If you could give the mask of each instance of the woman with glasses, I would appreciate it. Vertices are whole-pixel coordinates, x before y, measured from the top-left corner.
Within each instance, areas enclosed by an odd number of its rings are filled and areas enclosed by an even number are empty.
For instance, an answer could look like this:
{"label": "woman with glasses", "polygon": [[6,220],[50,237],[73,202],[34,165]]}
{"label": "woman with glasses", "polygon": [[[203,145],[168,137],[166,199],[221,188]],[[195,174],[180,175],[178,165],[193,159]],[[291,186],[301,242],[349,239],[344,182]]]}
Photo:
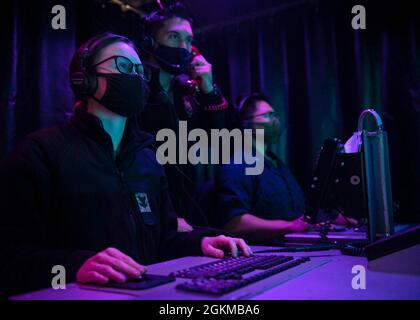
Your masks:
{"label": "woman with glasses", "polygon": [[70,68],[70,82],[78,103],[71,122],[30,134],[0,165],[0,271],[1,294],[9,295],[51,286],[54,268],[61,265],[65,269],[66,281],[104,285],[110,282],[122,283],[137,278],[146,271],[145,265],[166,259],[188,255],[205,255],[222,258],[226,249],[236,256],[239,249],[246,257],[252,253],[242,239],[219,236],[220,232],[202,229],[178,234],[176,215],[170,203],[165,175],[150,147],[154,139],[136,126],[135,116],[144,108],[146,92],[145,77],[140,59],[133,43],[125,37],[107,33],[93,38],[79,48],[73,58]]}

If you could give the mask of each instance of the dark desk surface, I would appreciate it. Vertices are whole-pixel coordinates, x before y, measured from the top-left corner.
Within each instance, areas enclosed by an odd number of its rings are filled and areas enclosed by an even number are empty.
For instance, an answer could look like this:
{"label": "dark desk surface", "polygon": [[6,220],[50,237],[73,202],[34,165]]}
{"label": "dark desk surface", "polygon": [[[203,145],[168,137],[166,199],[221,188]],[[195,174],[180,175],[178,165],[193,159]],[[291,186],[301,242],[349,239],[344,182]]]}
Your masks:
{"label": "dark desk surface", "polygon": [[[366,258],[362,257],[342,256],[338,250],[301,253],[279,253],[279,255],[310,256],[311,261],[221,297],[186,292],[175,289],[177,283],[185,281],[184,279],[178,279],[174,282],[150,289],[141,291],[124,290],[83,286],[74,283],[70,284],[63,290],[46,289],[13,297],[18,300],[38,299],[42,300],[81,299],[105,299],[128,300],[138,299],[145,300],[182,300],[211,299],[262,299],[267,300],[292,299],[420,299],[420,276],[403,274],[384,273],[368,270]],[[215,260],[207,257],[187,257],[148,266],[149,273],[166,275],[173,271]],[[351,273],[354,265],[360,265],[366,267],[366,290],[352,288],[352,280],[355,275]],[[253,247],[254,252],[271,247]]]}

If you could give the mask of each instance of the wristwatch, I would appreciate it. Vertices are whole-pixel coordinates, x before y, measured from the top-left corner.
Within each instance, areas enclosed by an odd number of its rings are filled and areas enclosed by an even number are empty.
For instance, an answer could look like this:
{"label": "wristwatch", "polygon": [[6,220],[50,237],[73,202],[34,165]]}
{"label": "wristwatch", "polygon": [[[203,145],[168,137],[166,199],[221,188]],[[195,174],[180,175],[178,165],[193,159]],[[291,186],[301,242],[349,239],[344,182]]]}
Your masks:
{"label": "wristwatch", "polygon": [[222,101],[219,103],[212,103],[209,105],[204,105],[203,107],[205,111],[220,111],[226,109],[228,106],[228,101],[224,98],[216,84],[213,84],[213,90],[207,94],[203,94],[208,100],[213,102],[215,101],[219,102],[221,98]]}

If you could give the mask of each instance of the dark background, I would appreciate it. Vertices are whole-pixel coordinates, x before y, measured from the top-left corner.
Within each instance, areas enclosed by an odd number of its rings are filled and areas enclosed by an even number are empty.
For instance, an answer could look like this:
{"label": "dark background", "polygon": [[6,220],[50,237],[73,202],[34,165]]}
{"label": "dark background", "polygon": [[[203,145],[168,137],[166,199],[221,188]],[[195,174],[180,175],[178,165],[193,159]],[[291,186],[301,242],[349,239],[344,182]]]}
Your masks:
{"label": "dark background", "polygon": [[[196,44],[207,60],[213,64],[215,79],[231,103],[240,93],[263,91],[271,97],[275,107],[280,114],[285,128],[277,151],[303,185],[310,175],[316,155],[325,138],[338,137],[346,141],[357,128],[357,119],[362,109],[368,106],[376,109],[382,115],[389,138],[394,201],[401,206],[396,221],[420,221],[420,169],[420,87],[419,83],[420,61],[419,14],[411,1],[388,2],[378,1],[238,0],[187,1],[195,18]],[[0,62],[0,158],[10,151],[21,138],[32,131],[66,121],[72,110],[73,97],[69,88],[67,68],[73,52],[79,44],[94,34],[105,31],[112,31],[137,39],[139,35],[139,16],[131,12],[124,13],[115,5],[93,0],[77,1],[11,1],[2,1],[0,12]],[[351,8],[357,4],[365,5],[367,15],[367,30],[353,30],[351,26]],[[51,8],[57,4],[65,5],[67,30],[53,30],[51,26],[52,15]]]}

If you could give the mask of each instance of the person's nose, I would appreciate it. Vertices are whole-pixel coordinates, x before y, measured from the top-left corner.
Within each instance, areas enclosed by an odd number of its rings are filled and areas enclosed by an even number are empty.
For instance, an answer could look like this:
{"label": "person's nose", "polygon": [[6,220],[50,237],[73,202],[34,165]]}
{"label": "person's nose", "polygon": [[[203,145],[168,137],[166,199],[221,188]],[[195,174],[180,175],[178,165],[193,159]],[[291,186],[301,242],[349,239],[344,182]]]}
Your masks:
{"label": "person's nose", "polygon": [[185,41],[181,41],[180,46],[180,47],[185,49],[189,49],[188,46],[187,42]]}

